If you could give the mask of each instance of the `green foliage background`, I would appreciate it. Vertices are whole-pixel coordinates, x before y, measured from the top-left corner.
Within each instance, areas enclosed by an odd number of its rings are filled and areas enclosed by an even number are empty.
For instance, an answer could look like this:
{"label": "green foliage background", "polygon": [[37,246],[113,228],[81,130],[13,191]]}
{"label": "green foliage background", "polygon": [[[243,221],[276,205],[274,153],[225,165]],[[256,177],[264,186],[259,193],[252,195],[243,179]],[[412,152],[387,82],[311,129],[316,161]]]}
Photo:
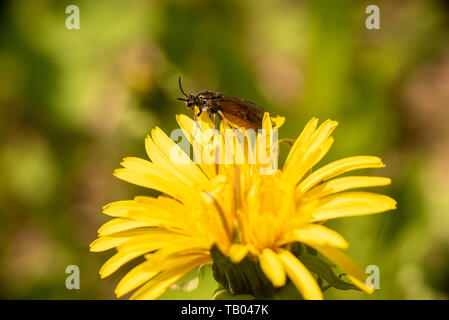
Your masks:
{"label": "green foliage background", "polygon": [[[101,207],[110,202],[152,192],[120,182],[111,175],[124,156],[145,156],[144,138],[156,124],[168,132],[176,127],[175,115],[186,110],[178,100],[177,76],[182,75],[185,89],[194,92],[204,89],[223,92],[253,101],[274,113],[286,116],[287,120],[280,132],[281,137],[296,138],[311,116],[339,121],[340,125],[335,134],[336,143],[324,163],[346,156],[369,154],[382,156],[388,168],[365,173],[385,175],[393,178],[393,186],[377,190],[398,199],[398,209],[390,213],[334,221],[331,225],[348,239],[350,255],[363,266],[379,265],[381,289],[370,296],[357,292],[330,290],[324,296],[330,299],[447,299],[449,295],[449,107],[449,7],[443,0],[375,1],[216,0],[92,1],[1,1],[0,15],[0,298],[13,299],[105,299],[114,298],[113,289],[130,265],[105,280],[99,280],[98,269],[112,253],[90,253],[88,246],[96,237],[96,229],[108,219],[101,214]],[[168,291],[162,298],[209,298],[216,287],[209,273],[195,292]],[[365,6],[376,3],[381,9],[381,30],[365,29]],[[72,264],[79,265],[81,273],[81,290],[65,289],[65,267]],[[80,30],[67,30],[65,9],[71,3],[80,7]]]}

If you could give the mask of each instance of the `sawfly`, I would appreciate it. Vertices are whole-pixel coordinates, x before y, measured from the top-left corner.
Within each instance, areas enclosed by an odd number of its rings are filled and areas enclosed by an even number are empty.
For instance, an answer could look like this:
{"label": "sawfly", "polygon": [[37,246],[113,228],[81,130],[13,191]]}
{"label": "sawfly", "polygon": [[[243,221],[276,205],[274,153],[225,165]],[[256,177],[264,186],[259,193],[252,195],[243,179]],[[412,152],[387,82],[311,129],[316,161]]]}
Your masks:
{"label": "sawfly", "polygon": [[200,111],[195,116],[195,120],[202,112],[206,112],[214,116],[214,125],[216,125],[216,119],[217,113],[221,120],[224,119],[233,124],[244,128],[257,130],[262,128],[262,122],[265,110],[259,106],[251,102],[221,93],[209,91],[202,91],[196,94],[186,94],[183,89],[181,83],[181,77],[179,77],[179,87],[185,98],[177,98],[177,99],[185,102],[187,108],[194,110],[196,105]]}

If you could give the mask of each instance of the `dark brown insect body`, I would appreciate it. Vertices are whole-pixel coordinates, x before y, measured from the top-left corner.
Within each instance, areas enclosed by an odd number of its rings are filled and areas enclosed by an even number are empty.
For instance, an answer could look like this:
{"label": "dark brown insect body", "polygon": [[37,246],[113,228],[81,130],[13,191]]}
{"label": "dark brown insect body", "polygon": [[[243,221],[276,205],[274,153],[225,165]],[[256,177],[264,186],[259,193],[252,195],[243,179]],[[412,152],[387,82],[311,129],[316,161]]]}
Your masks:
{"label": "dark brown insect body", "polygon": [[187,108],[192,109],[192,111],[196,105],[200,111],[196,116],[197,117],[204,111],[216,116],[218,114],[221,119],[225,118],[228,121],[240,127],[251,129],[258,129],[262,128],[262,120],[265,112],[265,110],[253,103],[239,98],[220,93],[208,91],[202,91],[196,94],[186,94],[182,88],[181,83],[181,78],[179,78],[179,85],[181,91],[186,98],[178,98],[178,100],[185,101]]}

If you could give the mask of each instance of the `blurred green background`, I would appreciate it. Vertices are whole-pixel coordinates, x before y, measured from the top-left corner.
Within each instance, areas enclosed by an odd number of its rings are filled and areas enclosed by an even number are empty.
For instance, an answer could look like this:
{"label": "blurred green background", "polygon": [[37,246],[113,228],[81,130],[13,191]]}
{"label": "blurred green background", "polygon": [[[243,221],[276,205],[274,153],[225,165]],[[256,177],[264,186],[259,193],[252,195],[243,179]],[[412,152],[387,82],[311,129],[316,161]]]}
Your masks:
{"label": "blurred green background", "polygon": [[[397,211],[366,217],[341,219],[330,224],[352,243],[347,252],[364,267],[373,264],[380,267],[380,288],[373,295],[330,289],[324,296],[330,299],[447,299],[449,295],[449,8],[446,1],[426,0],[377,1],[327,0],[317,1],[269,0],[87,1],[1,1],[0,17],[0,299],[111,299],[116,284],[131,266],[126,266],[109,278],[100,281],[98,274],[101,265],[112,253],[90,253],[88,245],[96,238],[96,231],[108,218],[100,213],[106,203],[152,192],[122,182],[111,175],[124,156],[145,157],[144,138],[156,124],[168,132],[176,127],[175,115],[186,110],[178,100],[177,76],[182,75],[185,89],[190,92],[206,89],[223,92],[253,101],[270,111],[288,117],[279,136],[296,138],[311,116],[340,121],[335,134],[336,143],[324,162],[351,155],[368,154],[381,156],[388,166],[384,169],[367,173],[392,177],[392,186],[378,190],[394,197],[399,202]],[[162,298],[209,298],[215,287],[209,273],[198,290],[190,293],[170,291]],[[366,30],[365,7],[375,2],[381,9],[381,30]],[[81,290],[67,290],[65,268],[72,264],[80,266]],[[65,7],[74,3],[80,7],[80,30],[67,30]]]}

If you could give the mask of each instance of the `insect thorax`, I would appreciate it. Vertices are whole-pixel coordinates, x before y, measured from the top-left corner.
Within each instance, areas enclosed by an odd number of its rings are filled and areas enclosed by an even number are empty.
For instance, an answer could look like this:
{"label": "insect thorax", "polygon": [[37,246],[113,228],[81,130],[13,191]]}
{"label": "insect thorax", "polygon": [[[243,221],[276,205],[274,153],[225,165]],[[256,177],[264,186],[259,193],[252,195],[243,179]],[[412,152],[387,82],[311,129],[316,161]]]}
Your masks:
{"label": "insect thorax", "polygon": [[202,108],[203,110],[204,111],[212,113],[217,113],[218,110],[216,104],[218,98],[219,100],[219,95],[216,93],[209,91],[202,91],[197,94],[195,98],[198,107]]}

